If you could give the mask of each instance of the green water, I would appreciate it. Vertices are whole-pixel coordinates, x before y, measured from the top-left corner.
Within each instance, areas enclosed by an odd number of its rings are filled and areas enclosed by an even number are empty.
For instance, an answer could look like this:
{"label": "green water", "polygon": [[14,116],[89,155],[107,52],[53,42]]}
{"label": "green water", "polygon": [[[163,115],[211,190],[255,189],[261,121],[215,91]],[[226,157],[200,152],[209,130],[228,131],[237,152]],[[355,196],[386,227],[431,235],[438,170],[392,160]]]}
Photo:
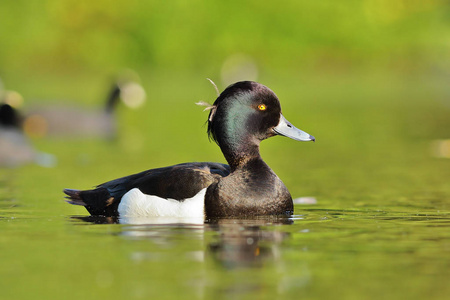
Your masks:
{"label": "green water", "polygon": [[[31,164],[15,169],[0,169],[0,287],[2,299],[264,299],[443,299],[450,294],[450,160],[433,156],[431,149],[434,140],[449,138],[450,118],[450,92],[447,81],[437,78],[403,78],[384,76],[329,78],[268,77],[261,80],[277,93],[282,103],[283,113],[290,122],[318,138],[316,143],[300,143],[278,136],[262,143],[262,156],[285,183],[294,197],[307,196],[316,198],[317,204],[295,205],[295,215],[288,219],[218,220],[204,224],[159,224],[154,218],[144,225],[122,224],[103,224],[109,220],[82,220],[87,214],[82,207],[68,205],[63,201],[62,188],[87,188],[110,179],[146,169],[188,161],[224,161],[217,146],[208,142],[203,125],[207,117],[193,102],[201,100],[213,101],[214,92],[202,76],[183,76],[184,81],[177,78],[146,78],[149,101],[139,112],[119,108],[119,135],[115,141],[42,139],[33,141],[39,150],[54,154],[59,159],[56,167],[46,168]],[[93,81],[82,90],[74,88],[75,79],[61,81],[47,92],[57,97],[72,92],[82,100],[102,94]],[[29,95],[40,91],[38,83],[31,82],[24,94]]]}

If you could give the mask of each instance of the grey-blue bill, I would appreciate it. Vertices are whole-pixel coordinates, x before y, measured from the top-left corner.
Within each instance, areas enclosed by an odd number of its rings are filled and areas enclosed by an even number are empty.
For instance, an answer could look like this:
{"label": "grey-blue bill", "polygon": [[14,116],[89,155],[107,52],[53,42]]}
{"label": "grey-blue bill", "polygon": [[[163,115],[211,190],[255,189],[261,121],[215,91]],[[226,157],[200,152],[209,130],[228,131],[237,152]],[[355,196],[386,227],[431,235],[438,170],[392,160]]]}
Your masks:
{"label": "grey-blue bill", "polygon": [[299,129],[294,126],[281,114],[280,115],[280,120],[277,126],[273,128],[274,132],[278,135],[285,136],[295,140],[302,141],[311,141],[315,142],[315,137]]}

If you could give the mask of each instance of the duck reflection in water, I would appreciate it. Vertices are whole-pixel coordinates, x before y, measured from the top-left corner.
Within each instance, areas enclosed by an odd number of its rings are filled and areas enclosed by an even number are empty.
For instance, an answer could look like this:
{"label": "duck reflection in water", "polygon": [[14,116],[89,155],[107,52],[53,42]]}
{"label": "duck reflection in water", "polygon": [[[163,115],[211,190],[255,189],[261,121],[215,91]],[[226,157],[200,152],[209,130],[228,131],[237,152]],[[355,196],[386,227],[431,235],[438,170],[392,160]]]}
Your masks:
{"label": "duck reflection in water", "polygon": [[[243,219],[210,219],[206,221],[197,222],[192,219],[176,219],[154,218],[136,219],[113,217],[89,216],[72,216],[72,219],[97,224],[123,224],[121,235],[129,238],[148,239],[154,240],[158,244],[171,244],[172,234],[179,234],[181,229],[187,230],[186,235],[195,234],[195,237],[205,241],[204,231],[211,231],[218,232],[212,241],[208,241],[202,257],[210,257],[224,267],[228,269],[253,267],[263,267],[266,262],[277,261],[280,257],[278,248],[281,243],[289,237],[289,233],[278,229],[283,225],[293,225],[293,219],[286,217],[268,216],[264,217]],[[271,231],[265,228],[272,227]],[[278,230],[273,230],[274,226]]]}
{"label": "duck reflection in water", "polygon": [[214,259],[226,268],[261,267],[268,261],[276,261],[279,257],[278,245],[289,236],[289,233],[277,230],[265,230],[263,226],[285,225],[292,224],[292,220],[288,218],[266,219],[223,219],[213,220],[210,224],[211,228],[219,233],[217,241],[209,244],[208,251]]}

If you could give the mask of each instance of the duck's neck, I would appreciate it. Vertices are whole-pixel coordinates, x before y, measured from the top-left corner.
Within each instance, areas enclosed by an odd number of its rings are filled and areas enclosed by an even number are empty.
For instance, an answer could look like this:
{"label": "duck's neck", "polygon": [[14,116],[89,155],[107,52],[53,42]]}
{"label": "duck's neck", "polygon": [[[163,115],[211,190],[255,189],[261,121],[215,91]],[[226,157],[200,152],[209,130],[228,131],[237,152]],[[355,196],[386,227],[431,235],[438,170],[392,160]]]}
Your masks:
{"label": "duck's neck", "polygon": [[108,95],[105,108],[106,113],[111,114],[113,113],[120,99],[120,87],[116,84],[115,84]]}
{"label": "duck's neck", "polygon": [[234,142],[222,143],[219,140],[219,144],[225,158],[230,166],[232,172],[241,167],[245,166],[249,161],[257,159],[262,161],[259,148],[260,142],[259,140],[244,140],[234,139]]}

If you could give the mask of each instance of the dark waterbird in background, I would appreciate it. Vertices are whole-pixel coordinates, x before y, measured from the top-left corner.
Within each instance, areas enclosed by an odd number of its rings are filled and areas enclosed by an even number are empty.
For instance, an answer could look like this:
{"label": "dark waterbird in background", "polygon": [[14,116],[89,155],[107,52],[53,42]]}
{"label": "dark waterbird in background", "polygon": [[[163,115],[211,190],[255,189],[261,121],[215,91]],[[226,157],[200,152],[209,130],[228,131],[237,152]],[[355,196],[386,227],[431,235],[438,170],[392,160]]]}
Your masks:
{"label": "dark waterbird in background", "polygon": [[50,154],[38,151],[33,146],[28,137],[39,137],[52,136],[62,138],[111,138],[116,136],[116,123],[114,113],[115,108],[121,99],[128,107],[137,107],[145,101],[146,95],[145,91],[138,82],[138,74],[128,71],[115,80],[106,98],[105,108],[99,110],[85,109],[71,105],[58,105],[44,106],[22,112],[17,109],[23,104],[23,98],[18,92],[10,90],[4,90],[0,81],[0,167],[14,167],[33,162],[46,167],[56,166],[56,157]]}
{"label": "dark waterbird in background", "polygon": [[0,126],[3,128],[20,128],[21,124],[21,119],[16,109],[15,109],[10,105],[7,103],[0,103]]}
{"label": "dark waterbird in background", "polygon": [[[34,162],[45,167],[51,167],[55,165],[56,161],[53,155],[37,151],[32,145],[27,136],[23,133],[21,125],[22,123],[22,119],[18,111],[9,104],[4,102],[0,103],[0,167],[16,167],[25,164]],[[2,99],[3,102],[6,99]]]}
{"label": "dark waterbird in background", "polygon": [[36,152],[24,135],[20,127],[20,121],[17,113],[13,107],[3,102],[0,106],[0,167],[12,167],[31,162],[35,159]]}
{"label": "dark waterbird in background", "polygon": [[3,84],[0,79],[0,168],[8,167],[6,168],[16,167],[30,163],[36,163],[42,166],[51,167],[55,165],[56,161],[55,157],[50,154],[38,151],[34,147],[22,130],[23,118],[22,114],[15,108],[23,103],[23,99],[19,92],[4,89]]}
{"label": "dark waterbird in background", "polygon": [[78,107],[72,105],[60,104],[54,104],[50,106],[34,108],[27,115],[24,121],[24,128],[26,133],[34,137],[52,136],[64,138],[113,138],[116,134],[116,124],[114,112],[117,105],[121,100],[130,107],[141,105],[145,100],[146,94],[141,85],[134,80],[127,78],[123,78],[114,82],[107,96],[105,105],[103,109],[95,110]]}
{"label": "dark waterbird in background", "polygon": [[268,215],[284,215],[293,213],[293,203],[289,191],[279,178],[261,158],[259,150],[260,141],[276,135],[281,135],[300,141],[315,141],[314,137],[298,129],[286,120],[282,113],[278,98],[269,88],[256,82],[242,81],[229,86],[219,95],[213,105],[209,106],[208,135],[219,145],[229,165],[209,162],[187,163],[162,168],[154,169],[117,179],[101,184],[92,190],[63,190],[67,195],[68,203],[82,205],[93,215],[129,217],[150,217],[154,216],[175,217],[194,217],[201,218]]}

